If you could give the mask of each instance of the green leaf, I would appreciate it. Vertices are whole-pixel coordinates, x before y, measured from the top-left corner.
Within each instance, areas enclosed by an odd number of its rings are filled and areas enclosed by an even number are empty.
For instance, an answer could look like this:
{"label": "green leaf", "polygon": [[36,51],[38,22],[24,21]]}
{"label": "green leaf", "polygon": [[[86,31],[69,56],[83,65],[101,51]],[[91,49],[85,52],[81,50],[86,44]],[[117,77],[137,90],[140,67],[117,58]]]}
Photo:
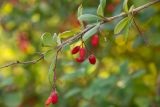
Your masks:
{"label": "green leaf", "polygon": [[66,93],[64,97],[67,98],[71,97],[79,93],[80,91],[81,93],[81,89],[79,88],[74,88],[72,89],[68,92]]}
{"label": "green leaf", "polygon": [[128,38],[129,32],[130,24],[127,24],[125,28],[124,29],[124,35],[126,41]]}
{"label": "green leaf", "polygon": [[124,63],[120,65],[120,75],[122,75],[126,76],[128,73],[128,61],[125,61]]}
{"label": "green leaf", "polygon": [[83,8],[82,3],[78,8],[77,17],[78,15],[78,17],[82,15],[83,11]]}
{"label": "green leaf", "polygon": [[98,23],[98,24],[87,32],[83,35],[83,40],[85,41],[97,32],[100,25],[100,23]]}
{"label": "green leaf", "polygon": [[50,83],[53,83],[53,78],[54,74],[53,70],[55,65],[55,56],[52,60],[52,61],[49,68],[48,75],[48,76]]}
{"label": "green leaf", "polygon": [[63,32],[58,35],[60,39],[61,38],[67,38],[72,36],[76,33],[72,31],[66,31],[64,32]]}
{"label": "green leaf", "polygon": [[101,4],[104,9],[106,5],[106,0],[100,0],[100,4]]}
{"label": "green leaf", "polygon": [[128,13],[128,0],[124,0],[123,6],[123,10]]}
{"label": "green leaf", "polygon": [[79,15],[78,20],[83,21],[93,21],[100,20],[102,18],[96,15],[90,14],[84,14],[80,16]]}
{"label": "green leaf", "polygon": [[133,11],[134,7],[135,9],[134,5],[132,5],[129,10],[129,12]]}
{"label": "green leaf", "polygon": [[49,62],[50,61],[52,60],[54,55],[55,55],[55,51],[52,49],[50,50],[48,50],[44,55],[44,59]]}
{"label": "green leaf", "polygon": [[51,34],[52,33],[45,32],[47,33],[45,33],[41,36],[42,44],[45,46],[53,46],[53,44],[55,44],[54,40]]}
{"label": "green leaf", "polygon": [[57,42],[58,46],[61,45],[61,39],[58,35],[57,37]]}
{"label": "green leaf", "polygon": [[140,77],[145,74],[145,71],[143,70],[139,70],[135,72],[130,76],[134,79],[135,78],[136,78]]}
{"label": "green leaf", "polygon": [[126,17],[120,21],[116,26],[114,29],[114,34],[116,34],[120,33],[127,24],[129,20],[129,19],[130,18]]}
{"label": "green leaf", "polygon": [[54,32],[53,38],[57,44],[58,45],[62,44],[61,43],[61,38],[55,33]]}
{"label": "green leaf", "polygon": [[102,16],[104,16],[104,9],[106,4],[106,0],[100,0],[100,3],[97,9],[97,15]]}
{"label": "green leaf", "polygon": [[[83,8],[82,3],[78,8],[77,17],[81,16],[83,13]],[[85,28],[84,27],[83,21],[79,20],[81,27],[81,28]]]}
{"label": "green leaf", "polygon": [[104,13],[102,5],[100,4],[98,7],[97,11],[97,15],[102,16],[104,16]]}

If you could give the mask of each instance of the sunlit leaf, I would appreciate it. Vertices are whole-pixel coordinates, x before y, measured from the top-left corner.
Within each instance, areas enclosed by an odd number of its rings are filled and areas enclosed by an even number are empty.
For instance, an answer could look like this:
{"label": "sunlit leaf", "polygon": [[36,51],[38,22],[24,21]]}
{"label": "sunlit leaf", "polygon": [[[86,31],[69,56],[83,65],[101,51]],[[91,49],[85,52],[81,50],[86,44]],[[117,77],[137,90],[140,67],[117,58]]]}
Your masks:
{"label": "sunlit leaf", "polygon": [[123,10],[128,13],[128,0],[124,0],[123,6]]}
{"label": "sunlit leaf", "polygon": [[77,18],[81,21],[94,21],[102,19],[101,18],[101,17],[91,14],[84,14],[80,16]]}
{"label": "sunlit leaf", "polygon": [[129,12],[133,11],[134,7],[135,9],[134,5],[132,5],[129,10]]}
{"label": "sunlit leaf", "polygon": [[44,33],[41,37],[42,44],[45,46],[53,46],[55,43],[53,38],[51,34],[52,33],[45,32],[47,33]]}
{"label": "sunlit leaf", "polygon": [[97,32],[99,27],[100,27],[100,23],[97,24],[97,25],[84,34],[83,39],[85,41]]}
{"label": "sunlit leaf", "polygon": [[104,9],[106,4],[106,0],[100,0],[100,3],[97,9],[97,15],[102,16],[104,16]]}
{"label": "sunlit leaf", "polygon": [[114,34],[116,34],[120,33],[127,24],[129,20],[129,19],[130,18],[126,17],[120,21],[116,26],[114,29]]}
{"label": "sunlit leaf", "polygon": [[106,0],[100,0],[100,4],[101,4],[104,9],[106,5]]}
{"label": "sunlit leaf", "polygon": [[61,38],[67,38],[72,36],[76,33],[72,31],[66,31],[64,32],[63,32],[58,35],[60,39]]}
{"label": "sunlit leaf", "polygon": [[83,8],[82,3],[78,8],[77,16],[79,17],[80,16],[83,14]]}
{"label": "sunlit leaf", "polygon": [[102,16],[104,16],[103,8],[101,4],[100,4],[97,9],[97,15]]}

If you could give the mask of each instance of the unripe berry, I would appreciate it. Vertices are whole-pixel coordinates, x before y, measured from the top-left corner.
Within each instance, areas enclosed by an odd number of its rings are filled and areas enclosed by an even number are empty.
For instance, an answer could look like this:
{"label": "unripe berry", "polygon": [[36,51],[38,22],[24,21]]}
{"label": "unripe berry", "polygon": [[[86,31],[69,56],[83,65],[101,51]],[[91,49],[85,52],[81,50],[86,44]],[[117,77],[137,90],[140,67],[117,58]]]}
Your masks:
{"label": "unripe berry", "polygon": [[75,53],[79,52],[80,48],[80,46],[77,46],[75,47],[71,50],[72,55],[73,54],[77,54]]}
{"label": "unripe berry", "polygon": [[92,54],[91,54],[88,59],[89,59],[90,64],[95,64],[96,63],[96,59],[94,55]]}
{"label": "unripe berry", "polygon": [[74,59],[77,60],[75,61],[80,63],[84,61],[84,58],[79,57],[79,58]]}
{"label": "unripe berry", "polygon": [[85,48],[80,48],[79,53],[81,59],[84,59],[86,54],[86,52]]}
{"label": "unripe berry", "polygon": [[97,46],[99,41],[99,38],[97,34],[96,34],[92,36],[91,41],[92,46]]}

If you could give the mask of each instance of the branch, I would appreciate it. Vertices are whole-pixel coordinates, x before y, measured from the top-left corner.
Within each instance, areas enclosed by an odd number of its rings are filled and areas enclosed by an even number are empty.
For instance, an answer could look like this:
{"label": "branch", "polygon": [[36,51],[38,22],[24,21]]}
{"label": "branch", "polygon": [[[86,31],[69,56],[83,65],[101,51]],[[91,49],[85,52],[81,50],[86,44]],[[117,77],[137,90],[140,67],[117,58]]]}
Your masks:
{"label": "branch", "polygon": [[[160,2],[160,0],[155,0],[153,1],[152,1],[148,3],[134,9],[128,13],[123,12],[115,16],[109,17],[107,17],[101,20],[101,25],[112,21],[120,17],[124,17],[128,15],[130,13],[135,14],[148,7],[159,2]],[[62,43],[61,45],[57,47],[58,49],[62,48],[68,44],[70,44],[76,40],[80,39],[81,37],[81,36],[94,27],[95,27],[95,25],[91,25],[93,26],[90,26],[84,29],[79,33],[74,36],[63,42]]]}
{"label": "branch", "polygon": [[[102,19],[100,25],[110,22],[120,17],[124,17],[128,15],[130,13],[135,14],[148,7],[159,2],[160,2],[160,0],[156,0],[152,1],[148,3],[134,9],[128,13],[123,12],[115,16],[109,17],[105,17],[107,18]],[[88,31],[94,27],[96,26],[94,25],[90,25],[92,26],[87,27],[80,32],[74,36],[70,38],[63,42],[62,43],[62,44],[57,47],[57,52],[59,51],[65,46],[72,43],[73,42],[81,38],[83,35],[84,34]],[[11,66],[19,64],[34,64],[43,59],[44,58],[44,54],[41,53],[39,58],[34,60],[22,62],[18,61],[12,62],[0,67],[0,69]]]}
{"label": "branch", "polygon": [[21,62],[22,61],[16,61],[12,62],[0,67],[0,69],[4,68],[15,65],[22,64],[34,64],[43,59],[44,58],[44,54],[40,53],[38,53],[40,57],[39,58],[34,60]]}

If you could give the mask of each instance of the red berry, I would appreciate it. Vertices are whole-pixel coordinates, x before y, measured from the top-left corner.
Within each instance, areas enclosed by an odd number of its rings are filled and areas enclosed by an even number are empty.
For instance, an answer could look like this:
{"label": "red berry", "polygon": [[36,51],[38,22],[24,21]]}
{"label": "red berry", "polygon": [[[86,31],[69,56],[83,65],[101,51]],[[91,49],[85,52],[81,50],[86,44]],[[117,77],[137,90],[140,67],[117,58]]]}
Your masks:
{"label": "red berry", "polygon": [[46,101],[45,104],[47,106],[49,106],[50,103],[55,104],[58,102],[58,96],[56,92],[57,91],[53,91],[52,93]]}
{"label": "red berry", "polygon": [[80,63],[84,61],[84,58],[79,57],[79,58],[74,59],[77,60],[75,61]]}
{"label": "red berry", "polygon": [[88,59],[89,59],[90,64],[95,64],[96,63],[96,59],[94,55],[92,54],[91,54]]}
{"label": "red berry", "polygon": [[107,10],[108,12],[112,12],[116,9],[115,8],[114,4],[111,3],[107,5]]}
{"label": "red berry", "polygon": [[81,59],[84,59],[86,54],[86,52],[85,48],[80,48],[79,53]]}
{"label": "red berry", "polygon": [[58,96],[56,92],[57,91],[53,91],[51,96],[52,98],[52,104],[56,104],[58,101]]}
{"label": "red berry", "polygon": [[97,34],[96,34],[92,36],[91,41],[92,46],[97,46],[99,41],[99,38]]}
{"label": "red berry", "polygon": [[71,50],[72,55],[73,54],[77,54],[75,53],[79,52],[80,48],[80,46],[77,46],[75,47]]}
{"label": "red berry", "polygon": [[52,101],[52,97],[51,96],[46,100],[45,105],[48,106]]}

